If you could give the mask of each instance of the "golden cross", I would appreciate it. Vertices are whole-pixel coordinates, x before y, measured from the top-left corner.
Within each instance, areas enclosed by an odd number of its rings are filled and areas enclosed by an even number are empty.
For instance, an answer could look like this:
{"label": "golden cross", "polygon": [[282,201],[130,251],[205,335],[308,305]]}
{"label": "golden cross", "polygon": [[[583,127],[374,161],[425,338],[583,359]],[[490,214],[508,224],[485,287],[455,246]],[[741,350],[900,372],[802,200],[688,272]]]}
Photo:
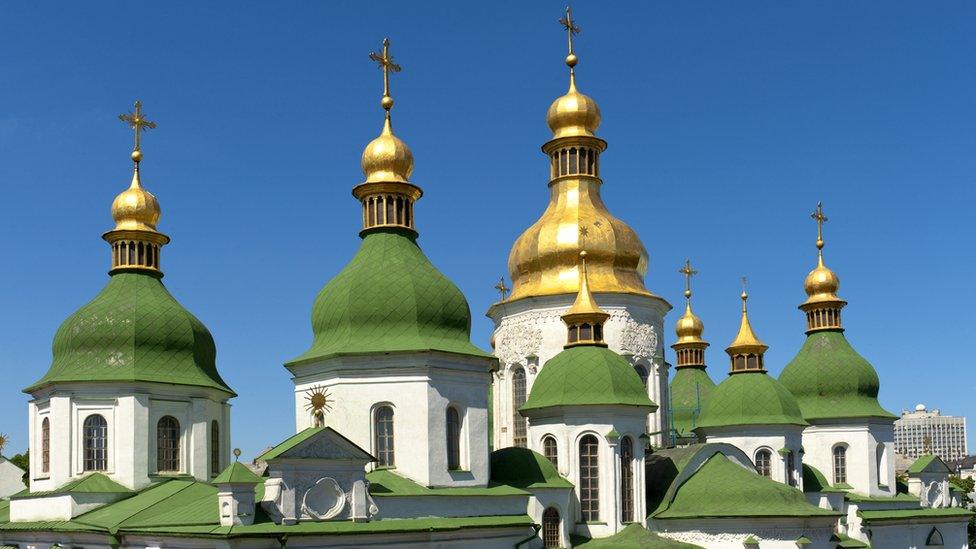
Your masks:
{"label": "golden cross", "polygon": [[818,230],[818,236],[816,244],[818,249],[822,250],[824,244],[823,237],[823,225],[828,219],[824,213],[823,214],[822,202],[818,202],[816,210],[811,214],[811,218],[817,222]]}
{"label": "golden cross", "polygon": [[389,74],[391,71],[395,73],[401,71],[401,67],[397,64],[393,62],[393,58],[389,54],[389,47],[390,41],[386,37],[383,41],[382,55],[370,51],[369,58],[378,63],[379,68],[383,71],[384,83],[384,92],[381,104],[385,110],[389,111],[393,105],[393,101],[390,95]]}
{"label": "golden cross", "polygon": [[580,33],[581,29],[575,22],[572,17],[571,7],[567,6],[566,11],[566,16],[558,20],[558,21],[564,28],[567,32],[568,36],[568,47],[570,56],[574,53],[573,42],[573,36]]}
{"label": "golden cross", "polygon": [[500,277],[499,282],[493,287],[500,292],[501,300],[506,299],[508,291],[510,290],[505,283],[504,277]]}
{"label": "golden cross", "polygon": [[120,120],[128,124],[135,134],[135,142],[134,151],[140,151],[140,143],[141,131],[144,129],[152,129],[156,128],[156,123],[148,120],[143,115],[141,109],[141,102],[137,100],[134,105],[135,109],[133,112],[118,115]]}
{"label": "golden cross", "polygon": [[690,300],[691,294],[691,281],[692,277],[699,273],[698,271],[693,269],[691,265],[690,260],[686,260],[685,264],[678,272],[685,275],[686,281],[685,297]]}

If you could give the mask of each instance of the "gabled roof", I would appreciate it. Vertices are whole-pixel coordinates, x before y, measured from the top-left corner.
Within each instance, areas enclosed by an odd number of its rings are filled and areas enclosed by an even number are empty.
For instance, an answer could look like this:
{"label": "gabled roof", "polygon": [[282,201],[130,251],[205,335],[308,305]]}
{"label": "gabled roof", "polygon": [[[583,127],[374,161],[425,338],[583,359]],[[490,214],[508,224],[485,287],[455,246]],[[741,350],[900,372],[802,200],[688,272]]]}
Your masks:
{"label": "gabled roof", "polygon": [[803,481],[803,491],[807,493],[845,493],[846,490],[831,486],[823,473],[811,465],[805,463],[802,465]]}
{"label": "gabled roof", "polygon": [[247,467],[239,462],[235,461],[230,465],[215,478],[210,482],[215,485],[224,484],[257,484],[265,481],[253,472]]}
{"label": "gabled roof", "polygon": [[21,499],[64,494],[98,493],[105,494],[130,494],[134,492],[126,487],[112,480],[107,476],[101,473],[94,473],[72,480],[55,489],[49,491],[33,492],[24,491],[11,497],[11,499]]}
{"label": "gabled roof", "polygon": [[490,457],[491,479],[495,483],[508,485],[524,489],[543,488],[573,488],[572,483],[560,476],[555,466],[544,456],[527,448],[509,447],[492,452]]}
{"label": "gabled roof", "polygon": [[633,523],[626,526],[615,535],[605,538],[588,539],[574,536],[573,543],[574,547],[583,547],[587,549],[689,549],[701,548],[700,546],[681,542],[669,539],[649,531],[639,524]]}
{"label": "gabled roof", "polygon": [[330,427],[310,427],[299,432],[258,456],[257,460],[267,461],[286,458],[299,459],[362,459],[368,461],[376,461],[375,457]]}
{"label": "gabled roof", "polygon": [[927,454],[919,457],[915,462],[911,464],[907,470],[907,474],[936,473],[952,474],[952,470],[948,467],[942,459],[935,455]]}

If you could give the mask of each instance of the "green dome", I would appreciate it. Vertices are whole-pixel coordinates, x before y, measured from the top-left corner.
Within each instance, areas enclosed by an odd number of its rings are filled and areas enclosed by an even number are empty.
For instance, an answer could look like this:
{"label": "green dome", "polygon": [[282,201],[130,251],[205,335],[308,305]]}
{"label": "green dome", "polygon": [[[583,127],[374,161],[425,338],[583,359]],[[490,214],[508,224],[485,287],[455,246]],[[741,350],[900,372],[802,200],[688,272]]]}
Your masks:
{"label": "green dome", "polygon": [[417,245],[412,234],[400,229],[373,229],[366,233],[357,253],[339,274],[324,286],[316,298],[312,312],[313,344],[307,352],[289,362],[288,366],[341,355],[433,350],[485,357],[491,356],[470,343],[471,318],[468,303],[459,289],[433,266]]}
{"label": "green dome", "polygon": [[114,273],[105,287],[94,299],[64,321],[54,337],[52,365],[44,377],[24,391],[31,392],[55,382],[122,382],[143,381],[213,388],[233,394],[218,373],[215,362],[216,350],[212,336],[204,325],[176,301],[161,282],[159,275],[143,272],[123,271]]}
{"label": "green dome", "polygon": [[605,347],[592,345],[583,345],[567,348],[545,363],[532,385],[530,394],[525,404],[521,407],[522,411],[555,406],[574,405],[617,405],[640,406],[656,409],[657,405],[650,400],[639,376],[626,359]]}
{"label": "green dome", "polygon": [[772,377],[762,372],[748,372],[731,375],[714,389],[705,403],[698,424],[698,428],[704,428],[743,425],[807,425],[802,416],[795,398],[782,384]]}
{"label": "green dome", "polygon": [[806,420],[871,417],[892,418],[897,417],[882,408],[877,399],[880,384],[878,376],[872,365],[854,350],[840,330],[829,330],[810,333],[799,352],[780,374],[779,380],[796,398]]}
{"label": "green dome", "polygon": [[490,456],[490,478],[493,483],[512,486],[524,489],[529,488],[571,488],[572,484],[561,476],[554,465],[544,456],[527,448],[509,447],[492,452]]}
{"label": "green dome", "polygon": [[696,367],[684,367],[678,368],[670,384],[671,415],[674,429],[679,437],[694,437],[693,429],[697,426],[703,405],[716,386],[704,368]]}

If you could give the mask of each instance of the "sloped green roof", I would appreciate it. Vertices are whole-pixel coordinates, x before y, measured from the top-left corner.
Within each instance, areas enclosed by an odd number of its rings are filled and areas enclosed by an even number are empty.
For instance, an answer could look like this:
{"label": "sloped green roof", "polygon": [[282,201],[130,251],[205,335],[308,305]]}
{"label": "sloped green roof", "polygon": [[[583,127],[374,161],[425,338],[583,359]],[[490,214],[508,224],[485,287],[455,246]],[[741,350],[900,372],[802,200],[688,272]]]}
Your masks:
{"label": "sloped green roof", "polygon": [[492,452],[490,458],[491,482],[512,486],[523,489],[542,488],[573,488],[572,483],[560,476],[555,466],[544,456],[527,448],[509,447]]}
{"label": "sloped green roof", "polygon": [[291,436],[282,442],[272,448],[267,450],[255,459],[266,461],[280,457],[307,440],[322,433],[326,433],[347,444],[350,450],[364,459],[376,461],[375,457],[330,427],[325,426],[321,427],[309,427]]}
{"label": "sloped green roof", "polygon": [[265,481],[253,472],[247,467],[239,462],[235,461],[224,470],[215,478],[210,483],[215,485],[222,484],[255,484],[262,483]]}
{"label": "sloped green roof", "polygon": [[975,513],[961,508],[951,507],[949,508],[924,508],[904,509],[882,510],[860,510],[856,513],[867,522],[875,522],[901,520],[909,519],[948,518],[958,518],[961,520],[966,520]]}
{"label": "sloped green roof", "polygon": [[649,398],[639,376],[627,360],[606,347],[593,345],[581,345],[565,349],[545,363],[535,380],[526,403],[521,407],[522,411],[558,406],[599,405],[622,405],[654,408],[658,407]]}
{"label": "sloped green roof", "polygon": [[879,378],[873,366],[852,348],[841,330],[825,330],[810,333],[798,353],[786,366],[779,377],[783,385],[795,396],[806,420],[870,417],[891,418],[897,417],[883,409],[877,399],[880,386]]}
{"label": "sloped green roof", "polygon": [[870,546],[845,534],[839,533],[834,533],[831,538],[830,541],[837,543],[837,548],[850,548],[852,549],[869,548]]}
{"label": "sloped green roof", "polygon": [[924,472],[933,472],[951,474],[952,472],[942,459],[935,455],[930,454],[926,454],[921,456],[910,465],[906,472],[910,474],[916,474]]}
{"label": "sloped green roof", "polygon": [[113,274],[108,283],[96,297],[63,322],[54,338],[52,363],[47,373],[24,391],[31,392],[52,383],[69,382],[141,381],[207,387],[234,394],[219,375],[216,366],[216,349],[212,336],[205,326],[173,297],[161,282],[159,275],[144,272],[122,271]]}
{"label": "sloped green roof", "polygon": [[47,491],[33,492],[24,491],[13,496],[12,499],[20,499],[62,494],[100,493],[109,494],[129,494],[134,492],[130,489],[112,480],[107,476],[102,473],[93,473],[71,480],[55,489]]}
{"label": "sloped green roof", "polygon": [[704,368],[693,367],[678,368],[671,382],[669,391],[671,403],[673,427],[680,437],[689,437],[694,436],[693,429],[697,427],[697,423],[701,412],[701,408],[716,386]]}
{"label": "sloped green roof", "polygon": [[722,517],[796,517],[841,516],[838,512],[821,509],[807,502],[803,493],[794,488],[761,476],[731,461],[723,453],[716,453],[705,461],[682,485],[678,486],[672,499],[663,501],[652,515],[654,519]]}
{"label": "sloped green roof", "polygon": [[700,548],[700,546],[681,542],[669,539],[649,531],[639,524],[635,523],[628,525],[618,533],[610,537],[593,539],[573,536],[573,547],[584,547],[588,549],[691,549]]}
{"label": "sloped green roof", "polygon": [[698,422],[698,428],[745,425],[807,425],[794,398],[786,388],[775,379],[763,372],[748,372],[730,375],[712,391],[704,406]]}
{"label": "sloped green roof", "polygon": [[371,496],[392,497],[416,496],[465,497],[508,496],[528,496],[529,492],[513,486],[492,482],[486,487],[425,487],[388,469],[379,469],[366,474],[366,478],[370,484],[369,489]]}
{"label": "sloped green roof", "polygon": [[833,487],[829,483],[823,473],[813,466],[805,463],[802,465],[803,483],[803,491],[810,493],[844,493],[845,490]]}
{"label": "sloped green roof", "polygon": [[488,358],[492,356],[472,344],[470,340],[471,317],[468,303],[459,289],[432,264],[417,245],[413,236],[403,229],[372,229],[365,234],[358,252],[339,274],[324,286],[314,302],[312,313],[313,343],[308,351],[289,362],[288,366],[343,355],[434,350]]}

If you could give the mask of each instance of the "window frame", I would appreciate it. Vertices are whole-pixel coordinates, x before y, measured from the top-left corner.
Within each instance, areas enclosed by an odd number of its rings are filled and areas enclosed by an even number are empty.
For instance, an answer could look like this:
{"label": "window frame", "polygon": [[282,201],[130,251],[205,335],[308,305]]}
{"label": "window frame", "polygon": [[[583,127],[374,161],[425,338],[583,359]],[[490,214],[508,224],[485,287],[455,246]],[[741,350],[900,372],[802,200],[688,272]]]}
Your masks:
{"label": "window frame", "polygon": [[174,415],[166,414],[159,418],[156,423],[156,472],[164,474],[181,473],[183,465],[182,452],[183,448],[182,441],[183,428],[179,420]]}
{"label": "window frame", "polygon": [[[396,414],[393,405],[388,403],[383,403],[375,406],[372,414],[373,442],[373,446],[374,454],[377,458],[377,468],[388,469],[396,468],[396,441],[395,437],[396,433]],[[386,412],[388,410],[390,415],[389,419],[381,418],[380,414]],[[386,441],[381,451],[381,437]],[[388,434],[385,427],[380,427],[388,425]]]}
{"label": "window frame", "polygon": [[582,522],[587,523],[600,522],[600,440],[598,436],[589,432],[581,436],[577,443],[579,486],[580,516]]}
{"label": "window frame", "polygon": [[[462,470],[462,451],[463,416],[457,406],[449,405],[446,409],[445,415],[447,460],[448,470],[454,471],[458,471]],[[453,430],[452,429],[452,413],[454,421]]]}
{"label": "window frame", "polygon": [[[82,459],[81,468],[83,472],[105,472],[109,470],[109,439],[108,422],[102,413],[91,413],[85,416],[82,425]],[[98,440],[103,442],[99,445],[91,445]],[[100,436],[93,430],[97,429],[101,431]],[[91,425],[99,422],[99,425]]]}

